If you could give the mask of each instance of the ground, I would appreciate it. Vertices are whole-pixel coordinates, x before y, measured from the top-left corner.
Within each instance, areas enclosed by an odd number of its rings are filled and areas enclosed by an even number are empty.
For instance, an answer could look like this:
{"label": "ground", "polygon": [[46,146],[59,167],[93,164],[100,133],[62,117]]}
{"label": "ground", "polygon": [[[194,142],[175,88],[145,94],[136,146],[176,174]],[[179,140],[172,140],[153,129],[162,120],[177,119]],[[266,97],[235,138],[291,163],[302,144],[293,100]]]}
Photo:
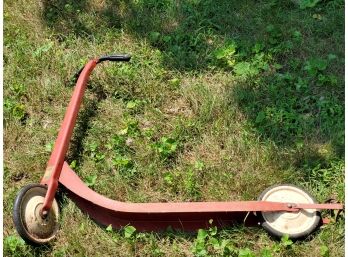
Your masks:
{"label": "ground", "polygon": [[344,203],[344,0],[254,1],[205,1],[201,0],[179,1],[56,0],[28,1],[19,0],[4,2],[4,256],[344,256],[344,218],[340,215],[337,222],[322,227],[304,240],[294,242],[285,238],[279,241],[271,237],[262,229],[239,226],[218,230],[214,228],[195,234],[174,232],[158,233],[140,233],[129,227],[115,232],[98,226],[84,214],[64,194],[60,200],[61,226],[57,239],[48,245],[35,248],[24,243],[15,231],[11,216],[15,196],[22,186],[40,181],[74,86],[74,75],[89,59],[112,53],[130,53],[133,59],[127,64],[106,63],[99,66],[91,77],[67,158],[68,162],[84,181],[97,192],[117,200],[137,202],[255,200],[266,187],[279,183],[289,183],[304,187],[320,202],[331,198]]}

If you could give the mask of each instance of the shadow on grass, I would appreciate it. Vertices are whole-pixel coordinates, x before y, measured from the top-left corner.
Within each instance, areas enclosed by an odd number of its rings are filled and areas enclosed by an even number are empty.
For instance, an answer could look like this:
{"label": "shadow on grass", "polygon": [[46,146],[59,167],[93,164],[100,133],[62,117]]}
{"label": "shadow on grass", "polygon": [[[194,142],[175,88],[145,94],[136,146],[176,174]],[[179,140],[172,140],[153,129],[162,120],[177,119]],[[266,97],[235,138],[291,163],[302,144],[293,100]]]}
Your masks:
{"label": "shadow on grass", "polygon": [[280,73],[269,77],[262,78],[261,86],[250,83],[242,83],[233,88],[231,94],[231,98],[237,103],[238,107],[247,117],[254,131],[261,136],[262,139],[268,141],[270,140],[283,148],[287,148],[295,150],[305,149],[309,154],[314,149],[309,149],[313,144],[330,145],[331,149],[325,149],[325,151],[332,151],[336,157],[342,158],[344,154],[344,105],[340,99],[333,94],[330,89],[314,94],[313,91],[317,90],[314,85],[310,90],[297,90],[296,85],[297,81],[290,81],[280,76],[284,75]]}
{"label": "shadow on grass", "polygon": [[[280,53],[274,55],[277,60],[285,59],[284,68],[289,70],[288,60],[299,58],[300,62],[309,55],[313,54],[323,56],[325,51],[336,50],[337,44],[321,50],[317,45],[323,36],[343,31],[342,19],[337,13],[341,7],[338,0],[336,8],[333,1],[324,2],[321,8],[328,12],[328,20],[323,19],[319,25],[308,10],[301,10],[290,1],[233,1],[229,0],[215,1],[190,1],[148,0],[132,1],[108,0],[99,4],[86,1],[56,0],[51,1],[43,0],[43,20],[59,39],[63,41],[70,36],[91,39],[103,39],[106,32],[118,34],[121,30],[125,30],[139,40],[148,42],[151,46],[160,50],[162,54],[162,65],[168,69],[183,71],[202,71],[210,69],[214,66],[214,51],[234,41],[238,42],[239,53],[243,55],[245,49],[250,49],[258,42],[267,42],[271,39],[289,41],[281,35],[298,29],[304,34],[311,31],[307,38],[307,44],[313,44],[313,47],[295,43],[293,50],[286,54]],[[254,85],[251,77],[247,83],[239,83],[233,90],[231,98],[246,116],[252,128],[265,141],[273,141],[278,147],[296,150],[309,144],[332,144],[335,157],[341,158],[344,152],[343,105],[340,97],[335,97],[335,93],[342,89],[320,88],[314,85],[307,91],[296,91],[295,81],[277,80],[276,76],[264,76],[260,87]],[[94,115],[96,110],[88,108],[95,106],[95,102],[91,102],[85,112],[81,114],[81,122],[77,129],[77,144],[73,142],[71,160],[81,158],[82,147],[81,142],[88,128],[88,120]],[[307,163],[321,163],[325,161],[318,155],[309,154],[298,162],[300,167]],[[276,24],[277,29],[268,35],[269,24]],[[280,76],[287,72],[279,71]]]}
{"label": "shadow on grass", "polygon": [[[58,32],[59,30],[58,37],[59,40],[64,40],[64,36],[66,36],[66,33],[72,33],[79,37],[85,37],[91,35],[92,31],[90,31],[84,23],[84,22],[78,19],[78,12],[80,12],[76,10],[84,11],[88,9],[88,5],[86,0],[76,1],[65,0],[59,1],[61,0],[54,1],[44,0],[42,1],[44,8],[42,15],[42,17],[46,22],[49,27],[54,27]],[[64,30],[70,28],[66,31]]]}
{"label": "shadow on grass", "polygon": [[93,85],[89,84],[88,85],[86,90],[88,90],[92,93],[93,97],[91,100],[84,100],[85,104],[82,109],[79,113],[75,128],[74,129],[73,136],[70,145],[67,160],[69,164],[73,161],[76,161],[76,163],[79,167],[81,165],[84,148],[83,147],[83,140],[86,136],[88,132],[89,123],[97,114],[98,109],[97,106],[100,101],[106,98],[106,94],[98,83],[93,82]]}
{"label": "shadow on grass", "polygon": [[48,27],[52,29],[58,38],[62,40],[69,36],[102,39],[106,32],[117,32],[124,29],[133,35],[141,41],[145,40],[163,53],[163,65],[171,69],[186,70],[199,70],[209,68],[213,52],[217,47],[225,44],[232,40],[236,40],[246,47],[252,46],[257,41],[265,38],[266,26],[273,22],[281,23],[285,30],[289,29],[288,20],[292,12],[299,12],[293,3],[267,3],[251,1],[236,1],[222,0],[218,4],[214,1],[171,1],[167,0],[133,1],[108,0],[100,6],[92,6],[86,1],[61,1],[57,0],[51,1],[44,0],[42,17]]}
{"label": "shadow on grass", "polygon": [[46,256],[53,251],[53,244],[49,243],[50,244],[47,244],[39,246],[34,246],[28,245],[28,250],[32,256]]}

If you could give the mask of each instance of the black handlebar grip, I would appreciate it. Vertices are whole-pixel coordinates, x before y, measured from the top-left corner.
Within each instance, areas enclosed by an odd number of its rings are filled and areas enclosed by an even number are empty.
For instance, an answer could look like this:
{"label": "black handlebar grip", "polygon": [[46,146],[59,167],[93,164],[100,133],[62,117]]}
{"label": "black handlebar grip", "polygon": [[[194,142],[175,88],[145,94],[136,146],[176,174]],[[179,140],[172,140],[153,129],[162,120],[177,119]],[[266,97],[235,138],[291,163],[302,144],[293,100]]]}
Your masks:
{"label": "black handlebar grip", "polygon": [[99,58],[98,63],[105,61],[120,61],[127,62],[131,59],[131,55],[127,54],[113,54],[115,55],[110,55],[101,57]]}

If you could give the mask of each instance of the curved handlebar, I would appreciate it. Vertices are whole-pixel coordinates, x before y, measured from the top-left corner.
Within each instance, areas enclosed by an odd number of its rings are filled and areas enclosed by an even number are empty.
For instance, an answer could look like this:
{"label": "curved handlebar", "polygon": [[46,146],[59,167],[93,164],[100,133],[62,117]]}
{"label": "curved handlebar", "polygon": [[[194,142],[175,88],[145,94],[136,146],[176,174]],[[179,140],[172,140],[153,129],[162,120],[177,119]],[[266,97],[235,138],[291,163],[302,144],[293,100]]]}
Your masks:
{"label": "curved handlebar", "polygon": [[[97,59],[95,59],[96,63],[97,64],[106,61],[116,61],[125,62],[129,62],[131,58],[131,55],[129,54],[113,54],[111,55],[103,56]],[[83,67],[74,74],[73,78],[73,82],[76,83],[82,71],[85,67],[84,65]]]}
{"label": "curved handlebar", "polygon": [[128,62],[131,58],[132,57],[128,54],[115,54],[113,55],[103,56],[98,59],[97,63],[99,63],[105,61],[119,61]]}

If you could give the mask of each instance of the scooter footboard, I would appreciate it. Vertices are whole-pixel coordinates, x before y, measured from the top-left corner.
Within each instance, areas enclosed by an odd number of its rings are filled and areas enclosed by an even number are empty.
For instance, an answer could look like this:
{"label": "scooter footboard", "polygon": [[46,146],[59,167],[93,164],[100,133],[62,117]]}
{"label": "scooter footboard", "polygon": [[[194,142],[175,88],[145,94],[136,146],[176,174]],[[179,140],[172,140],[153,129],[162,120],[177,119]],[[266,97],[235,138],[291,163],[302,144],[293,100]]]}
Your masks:
{"label": "scooter footboard", "polygon": [[[116,201],[105,197],[88,188],[68,165],[64,163],[62,172],[59,181],[67,191],[69,198],[73,200],[80,209],[86,213],[99,224],[105,226],[111,225],[116,229],[121,228],[127,225],[132,225],[139,231],[164,231],[169,228],[182,231],[194,231],[200,228],[206,228],[212,225],[219,227],[228,227],[238,223],[243,223],[247,226],[257,226],[258,222],[258,217],[253,213],[246,211],[228,211],[223,205],[228,203],[215,202],[199,203],[131,203]],[[211,225],[209,220],[214,220]],[[212,208],[215,203],[216,209]]]}

